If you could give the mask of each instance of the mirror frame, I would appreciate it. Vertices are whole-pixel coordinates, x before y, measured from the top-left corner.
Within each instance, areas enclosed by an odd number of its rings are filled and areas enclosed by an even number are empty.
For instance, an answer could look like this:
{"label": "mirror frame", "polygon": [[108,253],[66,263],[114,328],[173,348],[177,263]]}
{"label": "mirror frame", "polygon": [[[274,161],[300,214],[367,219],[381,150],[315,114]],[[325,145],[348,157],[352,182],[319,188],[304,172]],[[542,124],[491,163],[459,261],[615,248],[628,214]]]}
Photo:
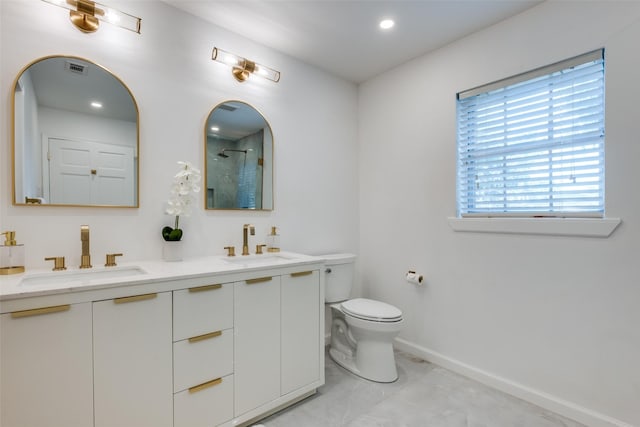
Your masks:
{"label": "mirror frame", "polygon": [[[275,194],[274,190],[275,168],[275,139],[272,127],[262,112],[248,102],[235,99],[227,99],[216,104],[209,112],[205,119],[204,128],[204,167],[203,184],[204,206],[205,210],[216,211],[231,211],[254,212],[265,212],[275,210]],[[271,207],[258,209],[244,208],[224,208],[208,207],[207,200],[207,190],[208,166],[207,147],[208,123],[211,116],[216,109],[222,105],[233,102],[243,104],[250,107],[262,117],[268,128],[271,135],[271,175],[270,179],[271,191]]]}
{"label": "mirror frame", "polygon": [[[14,80],[12,87],[12,119],[11,123],[12,133],[12,143],[11,147],[12,165],[12,202],[13,206],[66,207],[113,208],[139,208],[140,204],[140,128],[140,112],[137,101],[128,85],[118,76],[105,67],[93,61],[86,58],[74,55],[55,54],[38,58],[25,65],[19,72]],[[16,199],[16,174],[17,170],[16,159],[16,91],[18,83],[23,74],[32,66],[42,61],[55,58],[65,58],[79,60],[90,64],[98,68],[107,73],[119,82],[127,91],[131,97],[136,113],[136,150],[137,156],[134,164],[138,166],[134,168],[135,184],[135,203],[131,205],[102,205],[64,204],[48,203],[44,204],[38,203],[18,202]]]}

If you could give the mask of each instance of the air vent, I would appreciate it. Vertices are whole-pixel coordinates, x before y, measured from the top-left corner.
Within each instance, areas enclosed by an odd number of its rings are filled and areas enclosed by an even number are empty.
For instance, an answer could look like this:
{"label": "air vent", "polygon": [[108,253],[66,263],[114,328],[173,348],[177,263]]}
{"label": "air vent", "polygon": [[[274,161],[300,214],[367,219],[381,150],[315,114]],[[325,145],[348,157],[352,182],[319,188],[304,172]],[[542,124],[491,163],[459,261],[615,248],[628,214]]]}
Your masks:
{"label": "air vent", "polygon": [[83,75],[87,75],[88,70],[88,66],[78,63],[69,61],[65,61],[65,69],[70,72],[77,74]]}
{"label": "air vent", "polygon": [[238,108],[236,107],[225,104],[223,104],[218,107],[218,108],[222,110],[233,111],[234,111]]}

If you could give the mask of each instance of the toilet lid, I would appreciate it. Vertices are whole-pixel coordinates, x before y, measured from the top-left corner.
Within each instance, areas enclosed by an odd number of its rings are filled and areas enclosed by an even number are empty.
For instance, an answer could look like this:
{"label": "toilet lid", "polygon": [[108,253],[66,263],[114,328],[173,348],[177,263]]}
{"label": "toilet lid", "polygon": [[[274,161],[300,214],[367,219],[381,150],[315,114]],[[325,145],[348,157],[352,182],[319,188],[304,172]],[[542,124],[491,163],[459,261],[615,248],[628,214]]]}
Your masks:
{"label": "toilet lid", "polygon": [[389,304],[373,300],[361,298],[344,301],[341,305],[344,312],[350,315],[361,319],[382,322],[394,322],[402,319],[402,312],[397,308]]}

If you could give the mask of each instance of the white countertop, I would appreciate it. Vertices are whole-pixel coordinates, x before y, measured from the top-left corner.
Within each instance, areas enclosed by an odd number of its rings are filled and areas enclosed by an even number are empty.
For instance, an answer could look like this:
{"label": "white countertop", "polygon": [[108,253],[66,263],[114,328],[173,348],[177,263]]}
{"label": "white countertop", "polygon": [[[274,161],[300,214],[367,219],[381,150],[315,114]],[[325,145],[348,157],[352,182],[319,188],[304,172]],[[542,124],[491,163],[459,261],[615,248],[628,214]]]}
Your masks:
{"label": "white countertop", "polygon": [[324,262],[323,258],[288,252],[280,252],[256,255],[228,257],[224,256],[211,256],[188,259],[181,262],[147,261],[120,263],[115,267],[94,267],[90,269],[69,268],[63,271],[53,271],[49,269],[32,269],[20,274],[0,276],[0,301],[64,293],[126,286],[141,285],[154,282],[183,279],[220,274],[228,274],[297,266]]}

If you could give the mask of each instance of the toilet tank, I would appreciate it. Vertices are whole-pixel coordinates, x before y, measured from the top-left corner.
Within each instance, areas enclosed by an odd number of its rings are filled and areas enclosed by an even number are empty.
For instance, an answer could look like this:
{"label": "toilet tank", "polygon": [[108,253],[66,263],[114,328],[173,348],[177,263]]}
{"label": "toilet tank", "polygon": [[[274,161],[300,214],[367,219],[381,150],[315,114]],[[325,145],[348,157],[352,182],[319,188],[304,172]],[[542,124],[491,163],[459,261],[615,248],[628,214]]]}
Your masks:
{"label": "toilet tank", "polygon": [[354,279],[354,265],[356,256],[352,254],[342,253],[340,254],[334,254],[322,255],[318,256],[325,259],[325,302],[330,303],[344,301],[349,299]]}

